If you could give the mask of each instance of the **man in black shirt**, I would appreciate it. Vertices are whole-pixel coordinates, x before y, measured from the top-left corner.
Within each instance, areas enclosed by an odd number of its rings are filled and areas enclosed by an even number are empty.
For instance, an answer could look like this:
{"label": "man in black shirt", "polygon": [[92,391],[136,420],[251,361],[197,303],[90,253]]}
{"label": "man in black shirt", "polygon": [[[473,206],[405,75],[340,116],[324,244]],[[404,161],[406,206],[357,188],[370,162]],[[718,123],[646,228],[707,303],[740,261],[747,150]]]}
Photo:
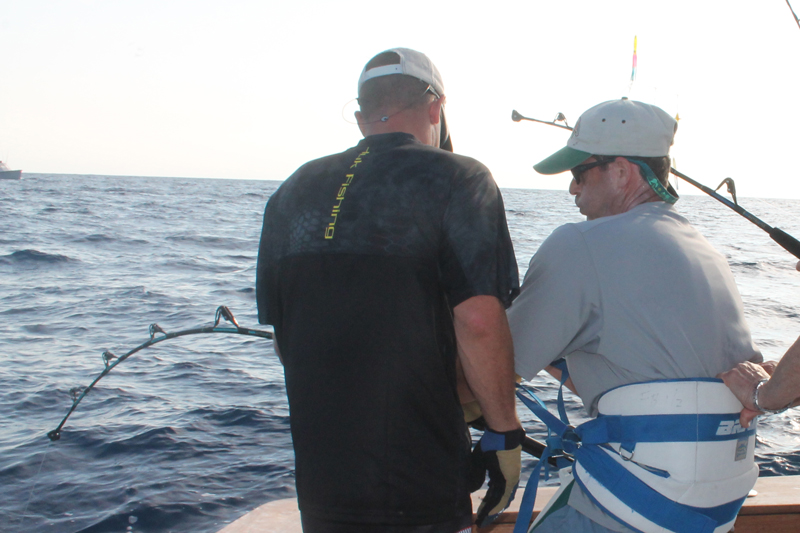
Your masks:
{"label": "man in black shirt", "polygon": [[378,54],[367,64],[359,81],[359,126],[365,138],[354,148],[304,164],[271,196],[265,211],[257,268],[257,299],[260,323],[274,325],[276,348],[284,365],[295,455],[298,500],[305,532],[338,532],[453,533],[471,530],[470,444],[457,389],[457,374],[463,371],[469,392],[478,400],[488,426],[477,452],[490,474],[490,489],[478,519],[486,524],[510,502],[518,480],[522,430],[515,413],[513,351],[504,311],[518,292],[518,274],[500,192],[486,167],[472,159],[454,154],[444,123],[444,89],[438,70],[424,54],[401,47]]}

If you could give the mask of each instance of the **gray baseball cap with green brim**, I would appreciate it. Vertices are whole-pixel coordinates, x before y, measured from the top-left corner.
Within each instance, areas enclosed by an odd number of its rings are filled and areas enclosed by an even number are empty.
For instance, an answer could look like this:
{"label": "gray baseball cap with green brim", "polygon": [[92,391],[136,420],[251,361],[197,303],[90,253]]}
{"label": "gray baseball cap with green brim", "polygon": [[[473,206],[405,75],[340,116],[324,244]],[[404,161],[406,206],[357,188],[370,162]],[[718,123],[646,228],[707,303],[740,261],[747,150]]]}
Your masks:
{"label": "gray baseball cap with green brim", "polygon": [[593,154],[571,148],[568,146],[561,149],[547,158],[536,164],[534,168],[538,173],[548,175],[557,174],[573,168],[581,164]]}
{"label": "gray baseball cap with green brim", "polygon": [[677,128],[677,121],[661,109],[653,105],[624,98],[601,103],[584,112],[578,120],[568,141],[566,146],[534,166],[537,172],[547,175],[555,174],[569,170],[582,163],[592,155],[608,155],[632,157],[656,157],[667,156]]}

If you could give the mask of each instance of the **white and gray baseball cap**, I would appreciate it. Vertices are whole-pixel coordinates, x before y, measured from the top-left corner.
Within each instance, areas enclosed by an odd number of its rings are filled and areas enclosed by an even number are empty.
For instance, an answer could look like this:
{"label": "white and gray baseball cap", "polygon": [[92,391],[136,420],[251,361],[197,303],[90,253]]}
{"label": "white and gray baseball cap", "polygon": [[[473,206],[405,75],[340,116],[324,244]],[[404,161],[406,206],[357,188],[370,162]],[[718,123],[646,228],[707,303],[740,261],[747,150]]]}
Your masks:
{"label": "white and gray baseball cap", "polygon": [[667,156],[677,128],[677,121],[660,108],[650,104],[623,98],[601,103],[589,109],[580,116],[565,147],[535,165],[533,169],[542,174],[556,174],[570,169],[582,163],[592,155],[655,157]]}
{"label": "white and gray baseball cap", "polygon": [[368,70],[364,67],[358,82],[359,93],[362,86],[367,80],[388,75],[401,74],[416,78],[430,85],[438,97],[444,95],[444,87],[441,75],[431,60],[423,53],[407,48],[393,48],[380,53],[393,52],[399,56],[400,63],[375,67]]}
{"label": "white and gray baseball cap", "polygon": [[[437,98],[445,94],[443,81],[440,73],[431,60],[423,53],[407,48],[393,48],[380,53],[392,52],[399,57],[399,63],[392,64],[363,69],[358,82],[358,91],[359,95],[364,83],[371,79],[383,76],[400,74],[416,78],[428,84]],[[447,126],[443,106],[441,114],[440,148],[453,152],[452,142]]]}

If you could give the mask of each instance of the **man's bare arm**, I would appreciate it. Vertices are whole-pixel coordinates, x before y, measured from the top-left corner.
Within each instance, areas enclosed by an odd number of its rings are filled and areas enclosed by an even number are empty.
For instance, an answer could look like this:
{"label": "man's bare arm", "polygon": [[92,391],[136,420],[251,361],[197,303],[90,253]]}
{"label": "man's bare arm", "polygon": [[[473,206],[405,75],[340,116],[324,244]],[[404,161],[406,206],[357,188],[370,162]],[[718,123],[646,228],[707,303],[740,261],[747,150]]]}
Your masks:
{"label": "man's bare arm", "polygon": [[[719,376],[731,390],[744,407],[739,419],[743,427],[748,427],[753,418],[761,413],[754,405],[754,399],[755,389],[760,381],[769,379],[758,391],[758,398],[759,406],[764,409],[776,410],[788,406],[800,405],[800,337],[787,352],[776,367],[772,361],[766,362],[762,365],[749,362],[744,362]],[[774,372],[771,377],[769,373],[774,367]]]}
{"label": "man's bare arm", "polygon": [[792,345],[775,368],[769,380],[759,390],[758,399],[760,407],[773,410],[800,403],[800,337],[796,342]]}
{"label": "man's bare arm", "polygon": [[496,432],[503,432],[521,428],[516,412],[514,389],[515,378],[514,367],[513,346],[505,311],[500,301],[494,296],[475,296],[454,307],[454,323],[459,353],[459,358],[469,390],[478,402],[487,425]]}
{"label": "man's bare arm", "polygon": [[[800,405],[800,337],[790,348],[776,367],[772,361],[757,365],[749,362],[741,363],[734,368],[719,375],[744,406],[740,419],[743,426],[747,427],[752,419],[759,414],[753,402],[755,390],[759,382],[765,379],[770,379],[758,391],[758,401],[761,408],[773,410],[780,409],[789,405],[793,406]],[[800,272],[800,261],[795,267]]]}

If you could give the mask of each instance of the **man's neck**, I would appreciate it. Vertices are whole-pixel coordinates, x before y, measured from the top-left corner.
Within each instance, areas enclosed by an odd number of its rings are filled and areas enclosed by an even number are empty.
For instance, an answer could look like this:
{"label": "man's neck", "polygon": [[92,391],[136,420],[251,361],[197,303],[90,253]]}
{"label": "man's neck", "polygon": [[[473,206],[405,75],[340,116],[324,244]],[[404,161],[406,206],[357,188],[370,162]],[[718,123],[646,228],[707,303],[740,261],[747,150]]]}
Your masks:
{"label": "man's neck", "polygon": [[[402,132],[411,134],[422,143],[433,146],[438,147],[437,128],[432,124],[428,114],[428,106],[419,106],[414,108],[409,108],[387,112],[377,112],[370,116],[368,120],[359,124],[362,132],[366,136],[384,133],[391,133]],[[386,121],[381,119],[388,116]]]}
{"label": "man's neck", "polygon": [[652,188],[648,184],[643,182],[641,186],[632,191],[623,198],[624,213],[637,206],[645,203],[663,201]]}
{"label": "man's neck", "polygon": [[607,216],[625,213],[634,208],[645,203],[663,201],[648,184],[637,175],[635,179],[631,179],[618,193],[613,200],[607,211]]}

